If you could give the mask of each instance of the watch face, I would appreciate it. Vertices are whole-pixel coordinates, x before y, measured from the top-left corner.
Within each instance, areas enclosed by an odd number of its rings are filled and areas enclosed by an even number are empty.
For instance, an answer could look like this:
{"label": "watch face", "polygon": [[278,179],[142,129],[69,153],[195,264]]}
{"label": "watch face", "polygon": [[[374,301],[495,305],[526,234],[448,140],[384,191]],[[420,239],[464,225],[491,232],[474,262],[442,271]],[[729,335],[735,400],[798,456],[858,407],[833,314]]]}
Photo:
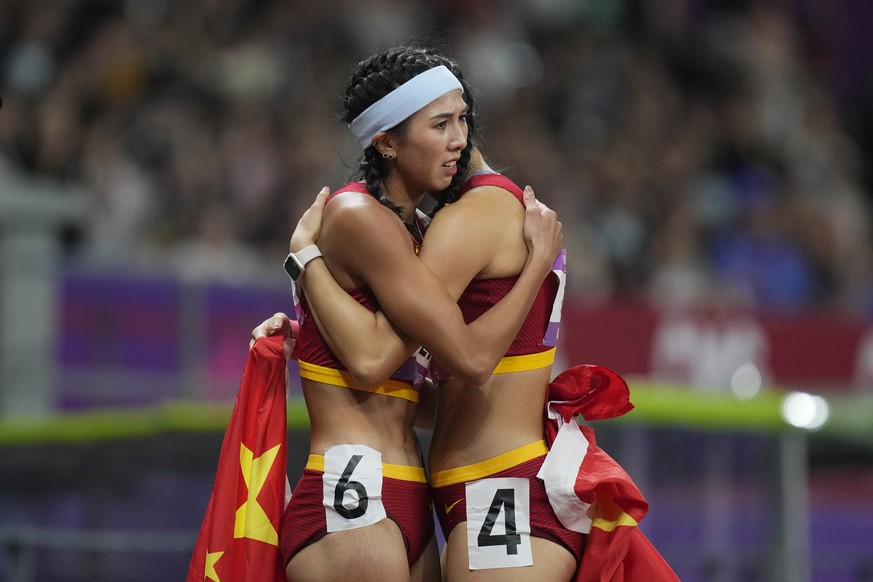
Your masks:
{"label": "watch face", "polygon": [[286,258],[284,264],[284,268],[289,276],[293,281],[297,281],[297,280],[302,272],[302,269],[295,259],[294,254],[289,254]]}

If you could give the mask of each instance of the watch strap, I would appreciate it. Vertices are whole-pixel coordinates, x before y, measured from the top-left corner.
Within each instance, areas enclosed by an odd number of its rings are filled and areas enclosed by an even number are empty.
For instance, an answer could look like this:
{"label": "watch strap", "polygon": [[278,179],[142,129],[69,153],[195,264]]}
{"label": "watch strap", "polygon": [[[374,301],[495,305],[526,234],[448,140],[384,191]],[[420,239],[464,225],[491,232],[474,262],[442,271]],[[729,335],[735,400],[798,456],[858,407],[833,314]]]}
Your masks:
{"label": "watch strap", "polygon": [[299,251],[292,254],[296,257],[297,261],[301,268],[305,268],[307,263],[316,258],[323,256],[319,248],[314,244],[305,247]]}
{"label": "watch strap", "polygon": [[322,256],[320,249],[315,245],[310,245],[295,253],[293,252],[288,254],[283,265],[286,272],[293,281],[297,281],[303,273],[305,269],[305,265],[316,258]]}

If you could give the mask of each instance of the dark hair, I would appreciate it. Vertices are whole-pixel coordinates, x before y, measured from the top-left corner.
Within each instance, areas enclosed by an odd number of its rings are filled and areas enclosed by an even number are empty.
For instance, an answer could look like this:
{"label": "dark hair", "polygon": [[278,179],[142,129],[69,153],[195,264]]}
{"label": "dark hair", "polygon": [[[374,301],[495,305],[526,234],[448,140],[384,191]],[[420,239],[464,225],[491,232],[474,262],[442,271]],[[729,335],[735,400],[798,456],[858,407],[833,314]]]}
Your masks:
{"label": "dark hair", "polygon": [[[439,202],[434,212],[447,203],[455,200],[466,176],[475,133],[474,95],[464,78],[457,63],[447,57],[426,48],[407,46],[398,46],[376,53],[355,66],[343,97],[344,113],[341,120],[348,124],[375,102],[422,72],[441,65],[446,66],[463,85],[463,97],[468,109],[467,123],[469,128],[467,144],[463,151],[457,164],[458,171],[447,188],[442,191]],[[352,178],[364,181],[369,191],[385,205],[395,211],[400,212],[382,193],[380,183],[382,176],[383,161],[373,145],[367,145]],[[402,136],[408,127],[409,119],[386,131]]]}

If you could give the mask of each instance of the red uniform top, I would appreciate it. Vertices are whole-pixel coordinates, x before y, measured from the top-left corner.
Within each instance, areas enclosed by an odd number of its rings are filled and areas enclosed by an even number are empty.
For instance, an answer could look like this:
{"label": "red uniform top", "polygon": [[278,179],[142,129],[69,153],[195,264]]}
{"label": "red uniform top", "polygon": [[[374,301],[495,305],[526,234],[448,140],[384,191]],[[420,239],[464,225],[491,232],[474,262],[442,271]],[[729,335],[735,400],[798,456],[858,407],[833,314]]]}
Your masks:
{"label": "red uniform top", "polygon": [[[383,385],[373,388],[361,388],[356,384],[344,365],[328,346],[317,327],[304,294],[300,294],[299,303],[295,305],[299,324],[299,336],[297,346],[301,377],[329,384],[404,398],[414,402],[418,402],[418,389],[426,374],[428,362],[420,361],[414,356],[407,359],[401,367]],[[371,289],[367,286],[346,290],[354,299],[373,312],[380,310],[380,304]],[[339,193],[351,191],[370,194],[363,182],[352,182],[338,190],[329,197],[326,204]],[[422,232],[426,229],[427,223],[426,217],[422,214],[415,217]],[[416,252],[420,250],[421,240],[410,234],[410,239]],[[295,304],[298,295],[295,289]]]}

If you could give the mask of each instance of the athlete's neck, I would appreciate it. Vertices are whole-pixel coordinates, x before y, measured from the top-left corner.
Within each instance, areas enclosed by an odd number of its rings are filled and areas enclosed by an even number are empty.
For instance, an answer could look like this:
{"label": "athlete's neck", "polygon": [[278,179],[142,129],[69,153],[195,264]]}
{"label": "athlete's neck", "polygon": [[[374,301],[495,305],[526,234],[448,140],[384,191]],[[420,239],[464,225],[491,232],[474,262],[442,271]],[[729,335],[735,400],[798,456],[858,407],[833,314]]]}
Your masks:
{"label": "athlete's neck", "polygon": [[410,195],[401,185],[392,183],[386,179],[381,183],[382,194],[397,210],[403,221],[408,224],[413,224],[416,211],[424,196],[423,192],[417,195]]}
{"label": "athlete's neck", "polygon": [[480,151],[474,147],[470,153],[470,160],[469,160],[465,177],[469,177],[478,172],[483,170],[487,171],[491,171],[491,169],[485,161]]}

